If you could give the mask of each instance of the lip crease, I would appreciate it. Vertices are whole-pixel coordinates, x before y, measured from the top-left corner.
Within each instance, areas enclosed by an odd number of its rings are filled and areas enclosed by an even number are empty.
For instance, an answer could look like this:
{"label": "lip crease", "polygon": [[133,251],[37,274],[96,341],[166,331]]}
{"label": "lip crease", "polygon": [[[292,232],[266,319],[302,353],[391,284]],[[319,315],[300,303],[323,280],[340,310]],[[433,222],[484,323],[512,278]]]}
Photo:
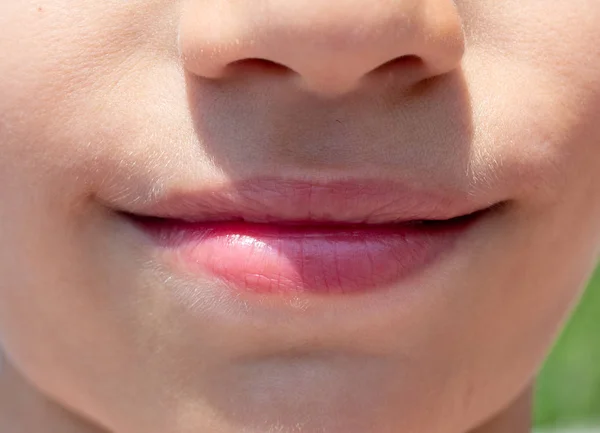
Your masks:
{"label": "lip crease", "polygon": [[231,187],[199,192],[173,192],[150,203],[130,206],[124,214],[137,227],[151,238],[154,244],[179,271],[219,279],[227,289],[258,294],[300,294],[311,295],[354,294],[389,287],[435,263],[436,259],[451,250],[461,235],[500,202],[475,204],[471,195],[433,190],[417,191],[395,183],[343,181],[324,183],[275,179],[261,179],[236,184]]}

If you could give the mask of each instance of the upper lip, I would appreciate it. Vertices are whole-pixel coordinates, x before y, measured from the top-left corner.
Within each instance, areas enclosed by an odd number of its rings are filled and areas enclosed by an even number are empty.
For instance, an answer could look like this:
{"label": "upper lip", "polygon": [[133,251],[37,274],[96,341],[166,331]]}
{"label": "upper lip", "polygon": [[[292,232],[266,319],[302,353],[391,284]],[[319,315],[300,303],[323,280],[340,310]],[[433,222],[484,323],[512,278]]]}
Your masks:
{"label": "upper lip", "polygon": [[200,190],[170,190],[146,202],[131,203],[119,210],[135,216],[175,219],[193,222],[229,221],[236,220],[263,223],[323,223],[327,222],[377,224],[410,222],[428,220],[446,220],[474,213],[488,208],[498,202],[477,199],[470,194],[442,188],[432,189],[410,187],[402,183],[369,179],[363,180],[340,180],[324,182],[276,178],[261,178],[231,183],[225,186]]}

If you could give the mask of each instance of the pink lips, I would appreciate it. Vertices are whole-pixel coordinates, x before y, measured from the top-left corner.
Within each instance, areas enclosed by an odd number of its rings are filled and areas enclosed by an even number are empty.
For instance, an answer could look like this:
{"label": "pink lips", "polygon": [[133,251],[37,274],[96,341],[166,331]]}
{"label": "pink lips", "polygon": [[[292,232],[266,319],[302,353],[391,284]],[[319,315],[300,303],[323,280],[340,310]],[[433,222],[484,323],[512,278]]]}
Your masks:
{"label": "pink lips", "polygon": [[[323,185],[293,182],[272,182],[261,180],[232,189],[192,194],[173,195],[129,216],[182,270],[203,276],[212,275],[234,290],[265,294],[303,293],[324,294],[357,293],[387,287],[422,269],[451,248],[460,235],[486,212],[464,200],[453,200],[452,195],[416,194],[401,188],[373,183],[360,185],[339,183]],[[437,221],[417,223],[424,219]]]}
{"label": "pink lips", "polygon": [[325,294],[357,292],[371,290],[389,285],[424,266],[447,248],[474,218],[429,226],[390,225],[384,226],[291,226],[245,223],[216,223],[200,224],[171,220],[141,222],[143,227],[157,239],[160,245],[173,251],[184,266],[193,271],[214,274],[238,289],[261,293],[310,292]]}

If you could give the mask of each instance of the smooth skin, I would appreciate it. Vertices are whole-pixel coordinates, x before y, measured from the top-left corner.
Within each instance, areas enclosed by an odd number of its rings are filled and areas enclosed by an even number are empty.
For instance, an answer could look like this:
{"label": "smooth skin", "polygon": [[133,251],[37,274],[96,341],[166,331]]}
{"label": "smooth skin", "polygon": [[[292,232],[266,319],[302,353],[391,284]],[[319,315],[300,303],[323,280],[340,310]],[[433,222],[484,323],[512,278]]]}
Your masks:
{"label": "smooth skin", "polygon": [[[10,433],[262,433],[266,432],[381,433],[524,433],[530,430],[531,386],[543,360],[596,265],[600,249],[600,2],[596,0],[147,0],[0,0],[0,345],[4,354],[0,378],[0,431]],[[162,262],[114,211],[167,190],[203,188],[262,175],[401,180],[425,186],[446,185],[485,202],[505,201],[508,206],[470,232],[458,248],[414,284],[419,295],[409,309],[393,301],[378,315],[349,311],[345,317],[331,302],[331,314],[309,316],[311,309],[273,311],[211,299],[201,289],[217,283],[177,274]],[[198,291],[193,306],[177,299],[181,290]]]}

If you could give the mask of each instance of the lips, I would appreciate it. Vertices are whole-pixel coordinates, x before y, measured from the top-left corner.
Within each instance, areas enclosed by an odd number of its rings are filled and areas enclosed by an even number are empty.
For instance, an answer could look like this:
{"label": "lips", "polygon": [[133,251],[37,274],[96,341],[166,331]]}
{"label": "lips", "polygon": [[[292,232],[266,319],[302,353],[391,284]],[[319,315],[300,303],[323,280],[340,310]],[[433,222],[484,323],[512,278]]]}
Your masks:
{"label": "lips", "polygon": [[325,181],[295,180],[265,177],[199,190],[180,189],[168,191],[148,201],[142,200],[121,205],[122,210],[135,215],[166,218],[195,222],[226,221],[240,221],[284,224],[308,222],[313,223],[362,223],[369,224],[398,223],[419,220],[446,220],[471,213],[494,204],[500,200],[475,200],[469,193],[441,186],[426,188],[398,182],[385,182],[377,180],[347,180]]}
{"label": "lips", "polygon": [[453,248],[459,238],[494,207],[473,203],[468,195],[437,191],[418,191],[395,184],[374,182],[341,182],[318,183],[262,179],[210,191],[172,193],[124,214],[136,227],[146,234],[178,271],[217,279],[225,289],[263,295],[302,294],[318,295],[355,294],[392,286],[424,269]]}

